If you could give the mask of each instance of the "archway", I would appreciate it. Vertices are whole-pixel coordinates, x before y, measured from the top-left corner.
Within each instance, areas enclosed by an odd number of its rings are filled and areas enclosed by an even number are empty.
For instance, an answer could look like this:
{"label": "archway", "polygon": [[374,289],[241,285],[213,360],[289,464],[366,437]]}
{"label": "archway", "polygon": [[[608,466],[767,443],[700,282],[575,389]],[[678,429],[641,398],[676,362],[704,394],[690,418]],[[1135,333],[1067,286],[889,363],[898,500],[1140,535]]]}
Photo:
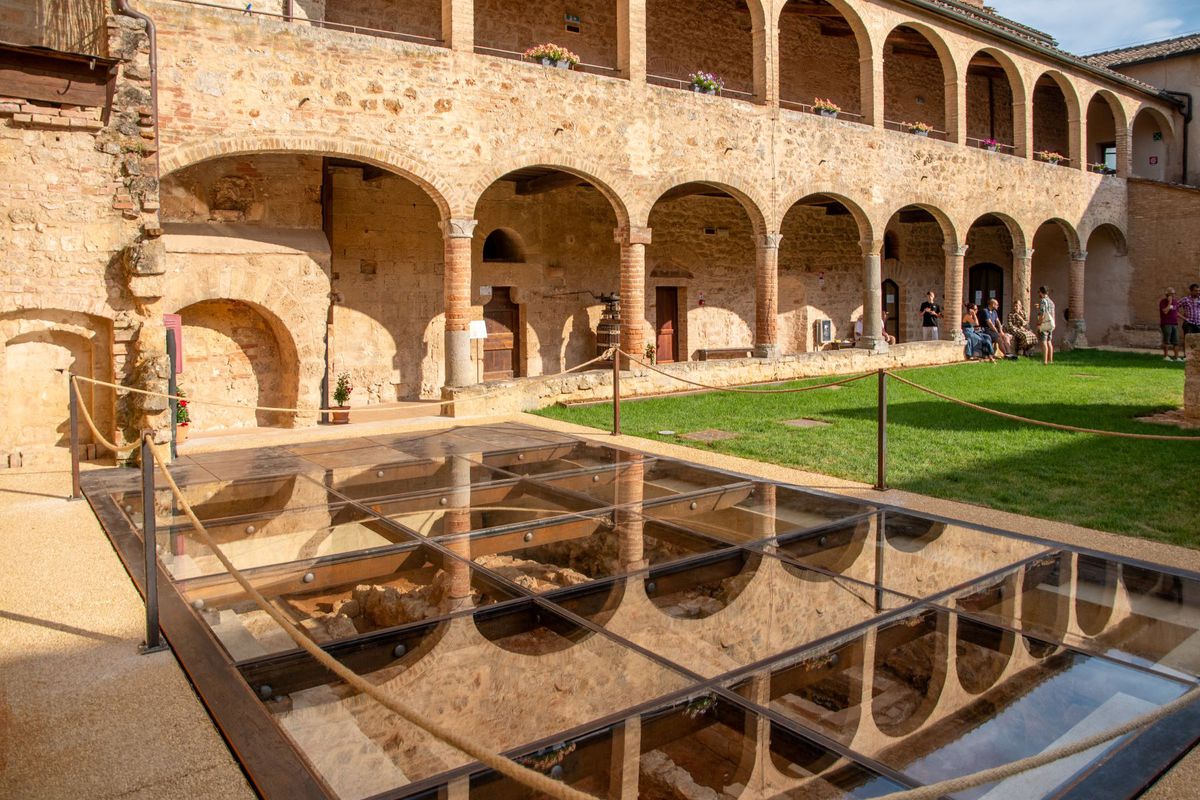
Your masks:
{"label": "archway", "polygon": [[724,83],[724,95],[746,99],[755,95],[756,74],[763,69],[756,61],[752,31],[763,26],[763,13],[758,0],[703,0],[697,3],[681,3],[674,0],[646,0],[646,45],[647,81],[653,84],[691,90],[689,75],[700,70],[715,75]]}
{"label": "archway", "polygon": [[976,302],[981,308],[991,299],[997,299],[999,306],[1000,319],[1004,320],[1014,300],[1021,299],[1027,306],[1029,298],[1019,298],[1015,296],[1020,287],[1012,271],[1014,249],[1018,248],[1008,222],[995,214],[988,213],[976,219],[967,233],[968,248],[965,263],[966,283],[964,295],[965,302]]}
{"label": "archway", "polygon": [[1032,149],[1036,157],[1044,161],[1055,161],[1064,166],[1068,166],[1078,157],[1073,148],[1071,127],[1074,121],[1073,108],[1073,91],[1065,79],[1055,73],[1044,73],[1035,83],[1032,95],[1033,123],[1033,138]]}
{"label": "archway", "polygon": [[974,55],[968,65],[966,79],[966,104],[967,144],[1010,154],[1017,153],[1019,127],[1015,109],[1023,107],[1023,91],[1019,89],[1020,76],[1007,60],[1003,63],[991,52],[981,50]]}
{"label": "archway", "polygon": [[1114,174],[1123,166],[1120,162],[1118,150],[1118,131],[1124,131],[1124,124],[1119,125],[1117,116],[1121,111],[1120,103],[1106,93],[1097,92],[1088,104],[1087,113],[1087,132],[1086,159],[1089,165],[1096,165],[1095,169]]}
{"label": "archway", "polygon": [[[896,258],[883,260],[882,278],[893,281],[899,290],[898,327],[900,341],[921,340],[922,317],[918,309],[929,291],[935,292],[938,304],[943,306],[943,314],[948,317],[950,310],[947,306],[948,291],[945,285],[946,245],[950,238],[945,234],[946,224],[940,211],[911,204],[894,213],[886,224],[885,237],[894,237]],[[946,325],[941,325],[940,338],[947,337]]]}
{"label": "archway", "polygon": [[[1122,344],[1125,328],[1132,323],[1131,308],[1134,302],[1133,292],[1143,290],[1134,286],[1132,266],[1128,257],[1125,237],[1119,229],[1109,223],[1097,227],[1088,238],[1086,249],[1087,257],[1085,276],[1086,317],[1089,344]],[[1151,308],[1155,308],[1155,299],[1161,291],[1161,287],[1147,287],[1140,301]]]}
{"label": "archway", "polygon": [[296,406],[299,375],[295,349],[290,338],[277,320],[272,320],[260,309],[239,300],[215,299],[200,302],[178,310],[183,322],[184,368],[178,377],[179,384],[190,397],[244,405],[248,408],[230,408],[194,403],[190,407],[193,428],[199,431],[261,426],[281,426],[290,424],[293,415],[253,410],[250,406],[289,408]]}
{"label": "archway", "polygon": [[871,50],[865,29],[849,7],[838,0],[790,0],[782,8],[779,21],[779,92],[781,106],[812,112],[816,99],[830,100],[841,109],[838,117],[861,122],[863,117],[860,64],[864,58],[869,59]]}
{"label": "archway", "polygon": [[1171,175],[1171,155],[1173,138],[1169,121],[1157,110],[1150,108],[1144,108],[1136,115],[1132,128],[1131,146],[1132,156],[1132,174],[1137,177],[1158,181],[1167,181]]}
{"label": "archway", "polygon": [[901,25],[891,31],[883,45],[884,70],[884,113],[886,126],[894,130],[909,130],[912,124],[921,123],[933,127],[928,136],[946,139],[948,127],[946,85],[954,81],[952,65],[943,57],[944,45],[929,31],[909,25]]}
{"label": "archway", "polygon": [[1028,307],[1031,321],[1036,326],[1039,287],[1045,286],[1055,306],[1055,343],[1066,341],[1070,298],[1070,266],[1072,254],[1079,246],[1073,231],[1066,223],[1059,220],[1050,220],[1040,225],[1033,238],[1034,254],[1031,267],[1031,296]]}

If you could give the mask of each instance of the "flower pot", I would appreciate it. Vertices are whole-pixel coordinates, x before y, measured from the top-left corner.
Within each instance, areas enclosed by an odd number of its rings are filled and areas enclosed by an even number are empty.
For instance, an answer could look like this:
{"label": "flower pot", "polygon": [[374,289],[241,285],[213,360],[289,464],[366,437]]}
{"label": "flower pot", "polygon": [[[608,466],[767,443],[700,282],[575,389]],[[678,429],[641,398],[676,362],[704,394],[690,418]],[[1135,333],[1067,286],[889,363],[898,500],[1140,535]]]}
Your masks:
{"label": "flower pot", "polygon": [[570,69],[572,65],[570,61],[560,60],[555,63],[556,68],[561,69]]}
{"label": "flower pot", "polygon": [[554,67],[556,64],[556,60],[546,57],[541,57],[540,62],[543,66],[550,67]]}
{"label": "flower pot", "polygon": [[189,425],[187,424],[176,425],[175,436],[176,445],[185,443],[188,439]]}
{"label": "flower pot", "polygon": [[1057,159],[1047,159],[1046,163],[1050,164],[1051,165],[1058,165],[1061,161]]}
{"label": "flower pot", "polygon": [[347,406],[337,406],[332,412],[332,424],[348,424],[349,422],[350,408]]}
{"label": "flower pot", "polygon": [[920,130],[913,130],[912,133],[917,136],[922,137],[928,137],[930,131]]}
{"label": "flower pot", "polygon": [[818,114],[822,117],[837,119],[839,112],[822,109],[818,109]]}
{"label": "flower pot", "polygon": [[985,149],[990,152],[997,152],[998,150],[998,146],[996,145],[989,145],[984,148]]}

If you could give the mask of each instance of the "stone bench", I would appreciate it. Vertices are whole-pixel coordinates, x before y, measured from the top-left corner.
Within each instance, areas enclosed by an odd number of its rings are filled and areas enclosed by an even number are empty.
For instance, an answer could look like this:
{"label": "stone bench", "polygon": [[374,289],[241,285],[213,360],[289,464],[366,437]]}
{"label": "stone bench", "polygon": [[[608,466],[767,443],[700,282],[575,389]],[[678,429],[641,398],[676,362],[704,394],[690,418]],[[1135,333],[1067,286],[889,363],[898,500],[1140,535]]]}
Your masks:
{"label": "stone bench", "polygon": [[753,346],[737,348],[715,348],[699,349],[697,352],[697,360],[702,361],[737,359],[750,358],[754,356],[754,350]]}

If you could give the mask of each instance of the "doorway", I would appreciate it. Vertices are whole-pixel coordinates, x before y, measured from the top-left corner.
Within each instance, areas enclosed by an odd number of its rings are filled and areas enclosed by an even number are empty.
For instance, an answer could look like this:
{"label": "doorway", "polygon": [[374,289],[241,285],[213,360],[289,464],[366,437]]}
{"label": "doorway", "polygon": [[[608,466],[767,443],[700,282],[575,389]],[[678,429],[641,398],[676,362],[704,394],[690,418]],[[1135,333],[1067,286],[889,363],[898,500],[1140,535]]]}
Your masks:
{"label": "doorway", "polygon": [[679,322],[678,317],[678,287],[660,287],[656,287],[656,356],[659,363],[673,363],[679,360],[678,341]]}
{"label": "doorway", "polygon": [[511,287],[493,287],[491,299],[484,305],[484,314],[487,336],[484,342],[484,364],[483,381],[510,379],[520,376],[519,349],[520,345],[519,306],[511,300]]}
{"label": "doorway", "polygon": [[898,285],[895,281],[889,279],[882,282],[883,310],[886,315],[884,330],[891,335],[898,344],[901,340],[900,331],[900,299]]}
{"label": "doorway", "polygon": [[1005,307],[1003,293],[1004,273],[1001,267],[992,263],[980,263],[971,267],[969,273],[969,291],[967,301],[976,303],[982,309],[990,299],[997,299],[999,306],[999,312],[1003,320]]}

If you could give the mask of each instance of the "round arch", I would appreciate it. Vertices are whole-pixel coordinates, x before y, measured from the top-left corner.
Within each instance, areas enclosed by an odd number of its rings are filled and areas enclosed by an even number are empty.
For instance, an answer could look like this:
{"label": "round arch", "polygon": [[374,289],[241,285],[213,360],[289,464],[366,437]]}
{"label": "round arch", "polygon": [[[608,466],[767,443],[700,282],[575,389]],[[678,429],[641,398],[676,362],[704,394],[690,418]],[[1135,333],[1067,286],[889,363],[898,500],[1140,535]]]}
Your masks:
{"label": "round arch", "polygon": [[906,19],[898,22],[890,28],[882,40],[885,45],[887,40],[898,28],[907,27],[921,34],[935,51],[938,56],[946,81],[957,81],[959,73],[957,61],[954,56],[953,52],[939,32],[934,28],[922,22],[910,19]]}
{"label": "round arch", "polygon": [[1115,223],[1103,222],[1080,234],[1087,254],[1084,276],[1084,289],[1086,316],[1089,340],[1093,344],[1120,344],[1124,338],[1124,330],[1134,321],[1129,310],[1138,304],[1130,302],[1136,292],[1129,260],[1127,242],[1123,231]]}
{"label": "round arch", "polygon": [[513,158],[506,161],[488,163],[486,171],[480,174],[473,180],[455,205],[456,211],[459,215],[472,218],[478,213],[479,202],[490,187],[506,175],[521,169],[538,168],[555,170],[571,174],[593,185],[608,201],[615,215],[618,228],[630,225],[630,215],[625,197],[629,194],[615,187],[620,185],[615,176],[610,175],[610,169],[598,162],[574,158],[558,153],[544,157],[537,155]]}
{"label": "round arch", "polygon": [[1031,85],[1035,89],[1038,82],[1045,77],[1049,77],[1058,87],[1062,93],[1066,103],[1069,119],[1079,119],[1081,111],[1081,101],[1079,92],[1072,80],[1058,70],[1050,69],[1040,73]]}
{"label": "round arch", "polygon": [[870,217],[860,204],[839,193],[809,186],[802,190],[795,191],[791,194],[785,197],[785,201],[779,205],[779,219],[772,222],[775,230],[781,229],[784,219],[793,207],[807,199],[820,195],[836,201],[849,211],[857,226],[861,241],[872,241],[875,237],[875,230]]}
{"label": "round arch", "polygon": [[[998,149],[1005,153],[1022,155],[1025,149],[1025,129],[1027,89],[1022,72],[1009,55],[993,47],[981,47],[963,61],[959,80],[964,88],[965,99],[966,129],[963,133],[964,143],[983,145],[986,140],[995,140]],[[988,59],[1000,68],[1010,96],[1008,106],[998,103],[993,99],[995,87],[990,70],[992,66]],[[973,66],[987,81],[987,91],[983,92],[981,87],[973,89],[972,78]],[[975,64],[977,59],[983,59],[983,63]]]}
{"label": "round arch", "polygon": [[1068,253],[1074,253],[1082,250],[1082,240],[1076,227],[1069,222],[1061,218],[1054,217],[1044,220],[1034,229],[1035,233],[1045,226],[1052,224],[1062,231],[1067,243]]}
{"label": "round arch", "polygon": [[632,224],[647,225],[651,213],[663,196],[676,187],[691,183],[705,184],[725,192],[738,201],[749,218],[755,235],[761,235],[768,232],[766,209],[772,208],[770,203],[754,189],[743,185],[738,178],[726,174],[705,172],[697,175],[682,173],[674,173],[648,188],[640,197],[635,216],[631,218]]}
{"label": "round arch", "polygon": [[213,138],[177,146],[162,153],[160,165],[160,179],[174,172],[197,163],[224,157],[263,154],[309,154],[352,159],[386,170],[406,179],[420,187],[437,207],[443,220],[451,216],[452,205],[448,200],[454,193],[417,160],[396,149],[346,136],[331,137],[321,136],[267,136],[239,135]]}
{"label": "round arch", "polygon": [[1007,213],[995,211],[985,211],[975,217],[964,229],[969,230],[987,217],[993,217],[1001,221],[1006,228],[1012,241],[1013,251],[1027,249],[1029,239],[1022,225],[1013,217]]}
{"label": "round arch", "polygon": [[[837,11],[838,11],[850,26],[854,35],[859,51],[860,58],[867,59],[871,57],[873,52],[873,43],[869,30],[854,7],[844,0],[824,0]],[[776,27],[780,24],[783,12],[790,0],[780,3],[774,20]],[[751,3],[752,16],[754,3]]]}
{"label": "round arch", "polygon": [[979,48],[964,61],[963,68],[964,76],[972,58],[982,53],[990,56],[998,62],[1003,70],[1009,82],[1013,97],[1014,104],[1024,104],[1028,95],[1028,89],[1023,74],[1012,57],[1003,51],[993,47],[988,46]]}
{"label": "round arch", "polygon": [[1118,131],[1125,130],[1129,123],[1129,118],[1126,113],[1125,108],[1119,99],[1114,93],[1107,89],[1099,88],[1094,91],[1087,99],[1089,105],[1098,98],[1104,101],[1107,105],[1112,114]]}
{"label": "round arch", "polygon": [[945,246],[958,246],[960,242],[958,228],[952,218],[935,204],[928,202],[917,201],[908,203],[888,213],[882,224],[876,227],[881,231],[886,229],[888,223],[898,214],[906,209],[915,208],[927,212],[938,224],[942,232]]}
{"label": "round arch", "polygon": [[1174,126],[1171,120],[1158,109],[1144,103],[1131,118],[1130,135],[1131,175],[1157,181],[1168,181],[1171,173],[1172,161],[1171,157],[1175,135]]}
{"label": "round arch", "polygon": [[[957,91],[947,91],[947,87],[957,87],[959,80],[959,68],[953,52],[937,30],[919,21],[909,19],[900,21],[891,28],[880,42],[880,51],[883,56],[884,124],[890,123],[893,130],[903,121],[926,122],[945,131],[945,138],[951,141],[957,141],[960,133],[957,129]],[[900,34],[901,29],[911,30],[924,40],[934,52],[941,68],[941,81],[934,83],[932,77],[919,73],[915,76],[920,83],[927,80],[922,89],[922,94],[927,93],[931,95],[928,114],[938,113],[938,118],[928,117],[921,119],[921,106],[910,106],[908,102],[901,102],[898,87],[892,85],[897,78],[897,69],[902,71],[904,67],[889,67],[889,61],[900,61],[886,56],[887,46],[892,37]],[[917,97],[914,102],[922,104],[926,102],[922,97]],[[909,65],[910,70],[914,62],[910,60]]]}

